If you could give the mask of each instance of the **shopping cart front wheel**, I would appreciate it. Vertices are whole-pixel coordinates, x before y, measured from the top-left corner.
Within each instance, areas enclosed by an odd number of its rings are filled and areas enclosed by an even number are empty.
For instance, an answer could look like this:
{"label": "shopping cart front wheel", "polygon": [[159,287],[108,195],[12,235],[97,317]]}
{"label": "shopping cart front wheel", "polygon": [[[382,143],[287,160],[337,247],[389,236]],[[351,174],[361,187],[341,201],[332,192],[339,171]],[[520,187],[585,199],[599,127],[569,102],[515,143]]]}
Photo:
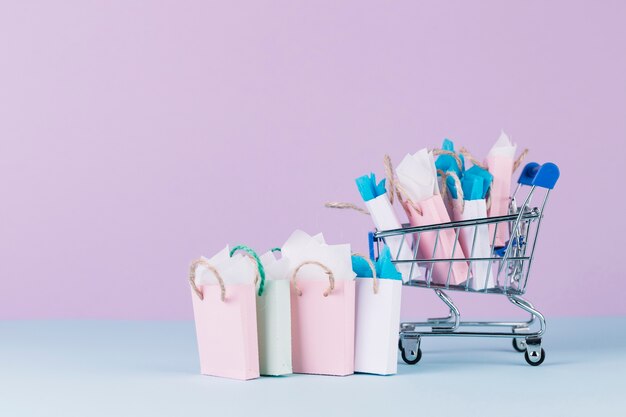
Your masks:
{"label": "shopping cart front wheel", "polygon": [[539,352],[526,350],[525,355],[525,359],[528,364],[532,366],[538,366],[542,364],[544,362],[546,354],[543,348],[541,348]]}
{"label": "shopping cart front wheel", "polygon": [[421,359],[422,355],[421,346],[420,348],[421,341],[419,337],[413,338],[403,339],[401,336],[398,343],[398,347],[401,353],[402,360],[406,363],[410,365],[417,364]]}

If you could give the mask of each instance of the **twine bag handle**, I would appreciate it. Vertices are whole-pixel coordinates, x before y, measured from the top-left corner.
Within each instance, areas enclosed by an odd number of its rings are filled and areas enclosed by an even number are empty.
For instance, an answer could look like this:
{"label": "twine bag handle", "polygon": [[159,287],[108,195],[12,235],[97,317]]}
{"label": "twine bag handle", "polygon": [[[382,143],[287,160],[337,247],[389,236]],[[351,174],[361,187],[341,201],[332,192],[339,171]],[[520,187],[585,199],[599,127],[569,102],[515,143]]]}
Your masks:
{"label": "twine bag handle", "polygon": [[[441,170],[437,170],[437,172],[442,178],[442,195],[446,195],[453,205],[455,200],[460,201],[461,207],[461,212],[465,211],[464,210],[464,196],[461,182],[457,174],[453,171],[445,172]],[[448,177],[452,178],[454,182],[457,193],[457,198],[455,199],[452,194],[447,184],[447,179]]]}
{"label": "twine bag handle", "polygon": [[[465,147],[462,147],[459,152],[462,154],[475,165],[486,170],[488,169],[486,165],[477,160]],[[514,162],[512,172],[515,172],[523,162],[529,152],[529,148],[525,148]]]}
{"label": "twine bag handle", "polygon": [[455,160],[460,172],[464,171],[463,170],[463,165],[461,160],[457,153],[450,151],[437,148],[435,148],[431,150],[434,156],[444,155],[448,155],[453,157]]}
{"label": "twine bag handle", "polygon": [[[394,196],[397,192],[399,200],[401,198],[400,193],[397,189],[397,181],[394,175],[393,167],[389,155],[385,155],[383,160],[386,178],[387,180],[387,192],[390,203],[393,205],[394,201]],[[353,203],[345,202],[328,202],[324,204],[326,208],[343,209],[351,209],[366,215],[371,215],[367,210],[360,207]]]}
{"label": "twine bag handle", "polygon": [[486,165],[481,162],[476,158],[472,155],[468,149],[464,147],[461,147],[459,151],[459,153],[460,153],[474,165],[484,169],[486,170],[487,169]]}
{"label": "twine bag handle", "polygon": [[399,202],[406,210],[406,206],[409,205],[421,216],[423,215],[421,209],[414,203],[409,199],[404,199],[404,195],[408,195],[406,191],[395,176],[395,172],[389,155],[385,155],[384,162],[385,170],[389,186],[390,199],[390,203],[394,204],[393,203],[394,197],[393,199],[394,191],[397,196]]}
{"label": "twine bag handle", "polygon": [[201,265],[208,269],[215,277],[220,287],[221,295],[221,301],[225,303],[225,298],[226,294],[225,287],[223,280],[218,270],[210,264],[207,260],[203,258],[199,258],[191,263],[190,267],[189,278],[190,284],[195,293],[201,301],[203,298],[203,293],[198,288],[195,283],[197,267]]}
{"label": "twine bag handle", "polygon": [[296,277],[298,273],[303,266],[310,265],[315,265],[321,268],[328,276],[329,282],[329,286],[323,293],[324,297],[326,297],[332,292],[334,288],[335,280],[333,272],[326,266],[320,262],[316,261],[305,261],[300,264],[294,271],[291,279],[295,289],[298,296],[302,296],[302,291],[297,287]]}
{"label": "twine bag handle", "polygon": [[359,212],[366,215],[370,215],[370,214],[367,210],[360,207],[353,203],[343,202],[329,202],[325,203],[325,208],[344,209],[351,209]]}
{"label": "twine bag handle", "polygon": [[369,258],[362,254],[358,253],[352,253],[352,256],[358,257],[363,259],[366,261],[372,272],[373,284],[373,290],[374,294],[378,294],[379,288],[379,279],[377,276],[375,267],[373,263]]}
{"label": "twine bag handle", "polygon": [[237,251],[241,251],[255,264],[257,271],[254,283],[256,287],[257,282],[259,284],[258,294],[260,297],[263,293],[265,284],[265,276],[266,278],[264,267],[260,259],[255,251],[251,248],[245,245],[238,245],[231,249],[230,254],[231,258]]}
{"label": "twine bag handle", "polygon": [[527,149],[526,147],[515,161],[513,167],[513,172],[515,172],[519,167],[522,163],[526,157],[529,151],[528,147]]}

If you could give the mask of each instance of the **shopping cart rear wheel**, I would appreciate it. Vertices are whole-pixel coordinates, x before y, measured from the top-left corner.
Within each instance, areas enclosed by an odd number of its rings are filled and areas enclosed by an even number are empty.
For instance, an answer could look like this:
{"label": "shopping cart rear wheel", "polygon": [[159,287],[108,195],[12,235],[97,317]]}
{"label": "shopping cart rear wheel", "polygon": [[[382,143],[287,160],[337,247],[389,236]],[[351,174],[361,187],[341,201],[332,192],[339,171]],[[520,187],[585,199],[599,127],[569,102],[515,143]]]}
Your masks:
{"label": "shopping cart rear wheel", "polygon": [[538,366],[542,364],[544,362],[546,354],[543,348],[541,348],[539,356],[531,358],[529,354],[528,350],[526,350],[525,355],[525,359],[528,364],[532,366]]}
{"label": "shopping cart rear wheel", "polygon": [[526,343],[524,338],[514,338],[513,337],[512,342],[513,347],[516,351],[521,353],[526,352]]}
{"label": "shopping cart rear wheel", "polygon": [[412,365],[417,364],[420,360],[422,356],[422,353],[421,348],[418,348],[417,352],[413,358],[411,355],[411,359],[407,357],[405,349],[400,349],[401,351],[401,356],[404,362],[410,365]]}

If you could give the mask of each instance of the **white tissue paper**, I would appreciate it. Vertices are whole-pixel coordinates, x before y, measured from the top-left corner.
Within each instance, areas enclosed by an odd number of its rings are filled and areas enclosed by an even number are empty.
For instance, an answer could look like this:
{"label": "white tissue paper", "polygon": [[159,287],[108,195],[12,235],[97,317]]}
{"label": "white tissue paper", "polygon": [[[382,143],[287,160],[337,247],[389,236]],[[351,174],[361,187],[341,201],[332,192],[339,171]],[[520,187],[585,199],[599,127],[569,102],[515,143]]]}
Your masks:
{"label": "white tissue paper", "polygon": [[[351,254],[351,248],[349,244],[330,245],[326,244],[322,235],[311,236],[305,232],[300,230],[295,230],[282,247],[282,255],[289,260],[290,264],[289,268],[290,274],[302,263],[308,261],[317,261],[328,267],[333,273],[335,280],[350,280],[354,279],[356,275],[352,269]],[[298,275],[298,280],[315,279],[320,279],[320,270],[315,268],[302,268]]]}
{"label": "white tissue paper", "polygon": [[408,199],[415,203],[423,201],[434,195],[439,194],[439,188],[433,154],[425,148],[417,152],[413,155],[407,154],[397,168],[396,171],[398,179]]}
{"label": "white tissue paper", "polygon": [[[235,253],[231,258],[230,253],[230,249],[228,244],[224,249],[209,259],[204,258],[214,267],[218,270],[223,280],[225,285],[251,283],[256,279],[258,271],[254,263],[247,257],[239,253]],[[217,285],[217,282],[213,274],[206,269],[203,265],[198,265],[196,272],[196,285]]]}

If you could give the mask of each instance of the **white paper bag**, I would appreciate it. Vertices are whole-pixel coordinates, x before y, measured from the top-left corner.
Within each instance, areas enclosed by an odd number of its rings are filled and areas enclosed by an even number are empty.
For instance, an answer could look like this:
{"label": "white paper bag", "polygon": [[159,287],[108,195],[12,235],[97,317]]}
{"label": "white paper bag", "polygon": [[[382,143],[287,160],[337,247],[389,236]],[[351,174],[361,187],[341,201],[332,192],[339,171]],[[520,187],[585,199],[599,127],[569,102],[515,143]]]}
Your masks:
{"label": "white paper bag", "polygon": [[[468,257],[475,258],[487,258],[491,257],[491,243],[489,229],[488,225],[481,225],[474,227],[465,227],[460,230],[459,240],[464,252]],[[489,271],[491,266],[489,261],[471,261],[471,276],[469,287],[475,290],[481,290],[495,287],[495,277],[493,271]],[[478,219],[487,217],[486,203],[484,199],[476,200],[465,200],[463,206],[455,206],[455,220],[467,220]]]}
{"label": "white paper bag", "polygon": [[261,375],[275,376],[288,374],[292,373],[290,283],[288,274],[290,269],[288,258],[277,259],[271,251],[261,256],[260,259],[265,269],[266,279],[263,294],[257,297],[257,316],[259,351],[259,366]]}
{"label": "white paper bag", "polygon": [[[391,205],[387,194],[383,194],[371,200],[365,202],[367,209],[371,215],[374,224],[379,231],[399,229],[401,225],[397,218],[397,216]],[[390,236],[385,238],[385,243],[390,249],[391,255],[394,260],[413,260],[413,255],[411,249],[412,238],[408,235],[404,237],[404,242],[402,236]],[[421,269],[415,264],[411,274],[411,263],[399,263],[395,265],[402,276],[403,283],[409,281],[411,275],[411,279],[418,279],[421,275]]]}
{"label": "white paper bag", "polygon": [[397,352],[400,316],[402,281],[398,279],[357,278],[356,283],[355,371],[356,372],[386,375],[397,373]]}

